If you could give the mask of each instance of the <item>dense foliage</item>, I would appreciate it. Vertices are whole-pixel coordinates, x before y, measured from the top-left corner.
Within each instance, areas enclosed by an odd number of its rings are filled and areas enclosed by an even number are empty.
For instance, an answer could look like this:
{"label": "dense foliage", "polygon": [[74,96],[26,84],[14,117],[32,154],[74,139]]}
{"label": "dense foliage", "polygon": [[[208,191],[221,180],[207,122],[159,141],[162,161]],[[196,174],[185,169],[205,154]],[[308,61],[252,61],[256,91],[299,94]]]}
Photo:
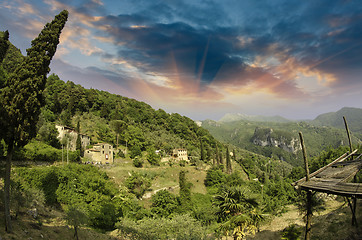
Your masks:
{"label": "dense foliage", "polygon": [[[0,109],[0,136],[7,146],[6,159],[6,166],[4,182],[5,208],[4,207],[5,219],[5,227],[7,232],[12,232],[10,213],[10,185],[11,163],[14,150],[27,144],[36,134],[37,130],[35,126],[37,124],[41,108],[44,104],[43,92],[45,87],[46,77],[50,70],[49,65],[56,51],[60,36],[68,17],[68,11],[64,10],[54,17],[52,22],[46,24],[38,36],[31,42],[31,46],[27,51],[27,56],[23,58],[21,62],[15,65],[14,70],[4,74],[2,69],[0,84],[0,102],[2,107]],[[0,44],[1,59],[1,63],[10,45],[7,41],[9,34],[6,30]]]}
{"label": "dense foliage", "polygon": [[21,183],[23,188],[31,187],[36,188],[44,192],[46,204],[52,205],[63,204],[67,209],[72,206],[76,206],[84,211],[89,219],[91,226],[105,230],[112,229],[118,217],[122,216],[123,212],[119,205],[113,201],[118,192],[116,188],[104,172],[99,171],[99,169],[90,165],[68,164],[69,165],[47,167],[25,168],[17,168],[15,172],[17,181]]}
{"label": "dense foliage", "polygon": [[65,83],[56,75],[50,75],[47,81],[45,92],[44,90],[46,106],[42,109],[43,123],[37,127],[41,128],[49,122],[53,123],[56,122],[72,127],[76,127],[79,121],[81,132],[91,137],[92,143],[96,143],[102,141],[111,143],[116,145],[118,140],[118,144],[128,147],[131,158],[142,155],[142,151],[148,151],[148,156],[147,160],[152,164],[157,165],[159,160],[157,155],[154,154],[154,150],[160,149],[164,150],[167,154],[171,154],[173,149],[182,147],[188,150],[189,155],[200,158],[200,143],[199,139],[203,138],[203,145],[213,149],[217,144],[221,149],[221,144],[216,141],[207,131],[197,126],[193,120],[175,113],[169,114],[161,109],[155,110],[148,104],[124,97],[106,92],[93,89],[86,89],[69,81]]}

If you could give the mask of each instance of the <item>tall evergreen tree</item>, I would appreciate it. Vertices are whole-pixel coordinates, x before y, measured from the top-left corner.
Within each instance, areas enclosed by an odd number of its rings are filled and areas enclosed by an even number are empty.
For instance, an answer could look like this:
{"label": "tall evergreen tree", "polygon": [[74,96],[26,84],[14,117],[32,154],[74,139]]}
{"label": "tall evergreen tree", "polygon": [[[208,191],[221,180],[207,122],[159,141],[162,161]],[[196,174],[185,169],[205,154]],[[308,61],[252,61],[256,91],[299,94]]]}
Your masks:
{"label": "tall evergreen tree", "polygon": [[206,152],[206,162],[209,163],[210,163],[211,159],[211,150],[210,146],[208,146]]}
{"label": "tall evergreen tree", "polygon": [[220,162],[219,151],[217,143],[216,145],[215,152],[215,156],[217,164],[218,165],[222,164]]}
{"label": "tall evergreen tree", "polygon": [[218,153],[219,158],[219,162],[221,166],[223,163],[223,157],[222,150],[219,150],[222,152]]}
{"label": "tall evergreen tree", "polygon": [[80,121],[78,121],[77,126],[77,130],[76,128],[77,133],[76,148],[77,151],[79,151],[79,156],[83,157],[83,151],[81,139],[80,130]]}
{"label": "tall evergreen tree", "polygon": [[[1,92],[1,87],[2,89],[5,82],[6,75],[2,65],[3,59],[4,59],[6,54],[9,47],[9,40],[8,42],[9,35],[8,31],[5,31],[2,37],[0,37],[0,94]],[[1,134],[1,130],[0,128],[0,132]],[[1,137],[0,139],[1,141]]]}
{"label": "tall evergreen tree", "polygon": [[182,206],[184,210],[189,210],[191,207],[191,183],[186,181],[186,171],[182,170],[181,170],[179,174],[179,178],[180,196],[181,206]]}
{"label": "tall evergreen tree", "polygon": [[229,174],[233,173],[232,172],[232,168],[231,164],[230,153],[228,147],[226,149],[226,172]]}
{"label": "tall evergreen tree", "polygon": [[2,107],[0,111],[0,128],[1,134],[7,146],[7,151],[4,187],[5,203],[5,226],[7,233],[12,231],[10,215],[10,177],[12,156],[15,149],[25,145],[28,141],[36,135],[36,125],[40,112],[40,108],[44,105],[43,94],[46,82],[46,76],[50,70],[49,65],[59,43],[59,38],[68,16],[68,11],[64,10],[57,15],[51,23],[47,23],[37,38],[31,42],[31,46],[27,51],[27,55],[23,62],[18,66],[14,72],[10,74],[6,80],[5,85],[0,94],[0,100]]}
{"label": "tall evergreen tree", "polygon": [[201,161],[205,161],[205,152],[204,151],[202,139],[200,137],[200,149],[201,153],[200,156],[201,154],[200,159]]}
{"label": "tall evergreen tree", "polygon": [[3,35],[0,39],[0,65],[5,57],[7,51],[9,47],[9,40],[8,42],[9,36],[9,32],[6,30]]}

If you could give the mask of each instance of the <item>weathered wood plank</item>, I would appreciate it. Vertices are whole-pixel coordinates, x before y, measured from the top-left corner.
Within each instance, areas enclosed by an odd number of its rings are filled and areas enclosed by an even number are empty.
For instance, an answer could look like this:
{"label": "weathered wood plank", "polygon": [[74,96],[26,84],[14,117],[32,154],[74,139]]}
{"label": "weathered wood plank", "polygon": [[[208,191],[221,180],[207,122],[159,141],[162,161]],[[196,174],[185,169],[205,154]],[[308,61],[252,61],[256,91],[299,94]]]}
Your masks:
{"label": "weathered wood plank", "polygon": [[[348,158],[354,154],[359,150],[357,149],[352,152],[353,153],[348,154],[348,153],[349,152],[345,153],[335,160],[329,164],[323,167],[316,171],[311,174],[310,175],[311,178],[319,173],[323,171],[327,168],[338,162],[341,162]],[[303,178],[293,183],[294,187],[295,186],[304,181],[306,181],[306,177]]]}
{"label": "weathered wood plank", "polygon": [[355,164],[356,162],[360,162],[361,161],[360,157],[361,159],[362,154],[360,155],[353,160],[349,161],[338,162],[332,165],[331,167],[348,166],[346,165]]}
{"label": "weathered wood plank", "polygon": [[338,168],[328,168],[316,175],[316,178],[335,178],[339,180],[340,179],[342,180],[347,178],[350,177],[351,174],[358,172],[358,171],[362,165],[362,161],[361,160],[358,164],[356,161],[356,163],[348,165]]}
{"label": "weathered wood plank", "polygon": [[310,190],[312,190],[320,192],[345,196],[355,196],[358,198],[362,198],[362,184],[360,183],[343,183],[339,182],[339,183],[333,181],[329,182],[327,182],[311,180],[312,181],[304,182],[300,185],[303,189]]}

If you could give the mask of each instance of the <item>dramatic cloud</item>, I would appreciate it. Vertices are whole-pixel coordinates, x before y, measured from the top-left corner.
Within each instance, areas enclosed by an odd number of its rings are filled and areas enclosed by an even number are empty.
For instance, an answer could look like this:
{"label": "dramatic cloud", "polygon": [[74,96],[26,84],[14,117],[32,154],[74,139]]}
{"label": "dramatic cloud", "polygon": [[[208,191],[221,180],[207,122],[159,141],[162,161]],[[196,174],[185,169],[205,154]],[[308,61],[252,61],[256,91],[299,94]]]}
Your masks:
{"label": "dramatic cloud", "polygon": [[[0,21],[16,36],[31,39],[52,16],[63,9],[69,9],[70,17],[64,30],[56,57],[57,64],[53,64],[53,72],[85,86],[91,86],[139,99],[172,112],[182,112],[190,117],[207,118],[216,118],[228,111],[244,111],[257,114],[280,114],[286,116],[294,116],[296,111],[305,111],[317,105],[320,112],[338,110],[337,101],[356,106],[356,102],[361,102],[362,81],[360,81],[362,60],[362,6],[358,1],[324,0],[316,2],[291,0],[263,1],[236,1],[232,0],[218,1],[122,1],[122,3],[97,0],[87,1],[52,0],[36,1],[17,0],[0,3]],[[20,49],[25,45],[23,41],[18,41]],[[306,113],[307,118],[316,113]],[[16,21],[10,21],[15,15]]]}

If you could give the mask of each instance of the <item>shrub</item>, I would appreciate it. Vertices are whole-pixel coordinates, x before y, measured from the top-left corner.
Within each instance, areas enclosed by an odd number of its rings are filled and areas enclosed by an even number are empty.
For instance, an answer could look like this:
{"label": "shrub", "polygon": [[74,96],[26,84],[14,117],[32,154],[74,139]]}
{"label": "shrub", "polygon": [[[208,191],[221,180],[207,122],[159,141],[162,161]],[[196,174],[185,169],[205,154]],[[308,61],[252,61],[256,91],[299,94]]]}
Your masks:
{"label": "shrub", "polygon": [[138,168],[142,168],[143,167],[143,163],[144,163],[143,159],[136,157],[133,161],[133,165]]}
{"label": "shrub", "polygon": [[204,181],[204,185],[207,187],[209,187],[221,184],[225,182],[225,174],[217,167],[213,167],[207,171],[206,177]]}
{"label": "shrub", "polygon": [[130,149],[130,157],[133,158],[138,157],[136,156],[141,156],[142,154],[142,152],[140,146],[136,145],[135,145],[133,146],[132,146],[128,149]]}
{"label": "shrub", "polygon": [[159,166],[160,164],[160,157],[157,153],[156,155],[154,148],[150,148],[147,155],[147,159],[150,164],[153,165]]}
{"label": "shrub", "polygon": [[15,175],[22,180],[22,184],[24,188],[35,188],[40,190],[44,193],[47,204],[55,204],[60,203],[67,207],[75,205],[83,209],[88,213],[89,223],[92,226],[100,229],[109,230],[113,229],[116,220],[120,213],[112,200],[116,194],[117,190],[106,174],[100,171],[97,167],[91,165],[69,164],[68,165],[47,167],[21,168],[15,169]]}
{"label": "shrub", "polygon": [[151,180],[147,177],[141,174],[136,172],[132,172],[132,175],[127,178],[125,182],[126,187],[130,190],[130,192],[136,195],[136,197],[140,199],[148,189],[151,185]]}
{"label": "shrub", "polygon": [[285,240],[298,240],[301,233],[301,230],[298,229],[296,225],[297,224],[293,224],[285,228],[282,232],[282,239]]}
{"label": "shrub", "polygon": [[167,217],[176,211],[179,206],[176,196],[175,196],[166,190],[161,190],[156,193],[156,194],[152,196],[152,201],[151,212],[154,213],[159,216],[163,217]]}
{"label": "shrub", "polygon": [[124,219],[116,224],[117,229],[118,228],[120,236],[127,236],[127,239],[142,239],[149,240],[158,239],[162,240],[171,239],[185,240],[192,239],[206,239],[206,229],[201,226],[202,225],[189,215],[185,214],[186,215],[175,215],[172,219],[162,218],[158,218],[154,219],[150,218],[143,219],[136,222],[129,219]]}

